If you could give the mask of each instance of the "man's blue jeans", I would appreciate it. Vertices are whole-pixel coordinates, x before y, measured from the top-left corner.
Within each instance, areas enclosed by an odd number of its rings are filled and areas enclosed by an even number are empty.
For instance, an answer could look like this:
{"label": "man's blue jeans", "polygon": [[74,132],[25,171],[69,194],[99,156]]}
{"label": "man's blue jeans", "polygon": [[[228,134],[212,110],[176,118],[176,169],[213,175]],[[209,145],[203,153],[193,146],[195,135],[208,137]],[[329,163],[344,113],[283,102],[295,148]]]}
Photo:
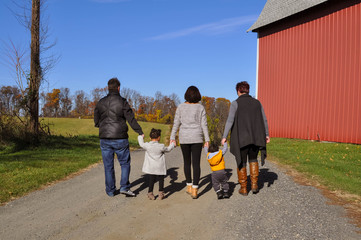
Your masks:
{"label": "man's blue jeans", "polygon": [[130,170],[130,161],[131,161],[129,148],[129,144],[128,139],[100,139],[100,145],[104,167],[105,174],[105,178],[106,192],[109,196],[113,196],[116,189],[115,182],[114,159],[114,154],[116,154],[121,167],[120,191],[124,191],[129,190],[130,186],[129,178]]}

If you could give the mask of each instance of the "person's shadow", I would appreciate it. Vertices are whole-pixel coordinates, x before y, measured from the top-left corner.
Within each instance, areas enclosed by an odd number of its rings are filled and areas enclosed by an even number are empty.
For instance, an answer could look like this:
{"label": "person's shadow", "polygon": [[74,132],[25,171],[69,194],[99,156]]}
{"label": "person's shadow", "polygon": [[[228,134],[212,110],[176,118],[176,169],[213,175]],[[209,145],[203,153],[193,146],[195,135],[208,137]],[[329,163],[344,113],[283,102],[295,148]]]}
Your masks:
{"label": "person's shadow", "polygon": [[[270,172],[268,168],[262,168],[264,169],[260,169],[258,180],[258,186],[259,190],[260,190],[265,187],[266,184],[268,186],[266,187],[271,187],[271,185],[273,185],[275,181],[276,180],[278,179],[278,175],[276,173],[272,172]],[[247,183],[247,189],[251,189],[251,183],[250,176],[248,176]]]}
{"label": "person's shadow", "polygon": [[148,188],[149,184],[149,179],[147,174],[143,174],[140,178],[135,181],[132,182],[130,186],[131,188],[136,186],[139,185],[137,189],[136,189],[132,191],[137,195],[143,190],[147,188]]}
{"label": "person's shadow", "polygon": [[176,171],[180,168],[175,167],[173,168],[169,168],[167,171],[167,176],[171,177],[170,178],[170,184],[164,188],[165,196],[165,198],[167,198],[176,192],[178,192],[185,188],[186,184],[186,180],[185,180],[181,182],[176,182],[178,179],[178,171]]}
{"label": "person's shadow", "polygon": [[[186,180],[181,182],[177,182],[178,178],[178,167],[174,167],[167,170],[167,174],[165,180],[169,175],[170,179],[169,184],[164,187],[165,198],[167,198],[176,192],[183,190],[186,186]],[[269,188],[279,176],[272,172],[268,172],[269,169],[260,169],[258,184],[259,184],[259,189],[262,189],[267,182]],[[149,184],[148,175],[144,173],[140,178],[135,181],[131,183],[131,187],[139,187],[132,191],[138,195],[142,191],[148,188]],[[211,174],[207,174],[209,175],[204,176],[200,179],[199,188],[206,186],[198,193],[198,197],[199,197],[210,191],[213,188],[212,183]],[[238,183],[228,181],[229,187],[229,192],[230,196],[232,196],[235,188]],[[233,169],[225,169],[227,177],[227,179],[231,179]],[[248,190],[251,187],[250,183],[250,179],[248,176]],[[157,180],[153,189],[157,189],[158,180]]]}
{"label": "person's shadow", "polygon": [[[177,169],[179,168],[171,168],[167,170],[167,174],[165,178],[166,179],[169,175],[170,179],[170,184],[166,186],[166,180],[164,189],[165,197],[163,198],[166,198],[173,194],[173,193],[181,191],[186,186],[186,182],[185,180],[181,182],[176,182],[177,179],[178,181],[178,174]],[[143,174],[140,178],[135,181],[131,183],[131,187],[135,187],[137,186],[139,187],[132,191],[138,195],[140,192],[149,187],[149,179],[147,174]],[[158,189],[158,180],[157,180],[154,185],[154,190]]]}

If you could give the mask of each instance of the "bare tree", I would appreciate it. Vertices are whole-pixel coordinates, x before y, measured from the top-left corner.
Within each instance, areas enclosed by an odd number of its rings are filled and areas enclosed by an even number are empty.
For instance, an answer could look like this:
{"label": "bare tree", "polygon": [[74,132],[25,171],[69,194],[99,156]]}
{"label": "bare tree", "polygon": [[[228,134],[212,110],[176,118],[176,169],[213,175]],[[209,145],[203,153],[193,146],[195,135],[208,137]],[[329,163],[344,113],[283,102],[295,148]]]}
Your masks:
{"label": "bare tree", "polygon": [[61,88],[60,91],[60,100],[61,116],[64,117],[68,117],[70,113],[72,106],[72,101],[70,95],[70,89],[68,88]]}
{"label": "bare tree", "polygon": [[40,0],[32,0],[31,29],[31,55],[30,70],[29,93],[29,102],[30,124],[30,129],[34,134],[38,134],[39,128],[39,92],[40,84],[42,77],[40,61]]}
{"label": "bare tree", "polygon": [[[11,41],[7,48],[8,62],[14,67],[16,74],[16,81],[22,93],[24,99],[26,99],[26,109],[30,118],[30,131],[36,135],[39,133],[39,89],[44,77],[49,70],[54,67],[59,58],[52,55],[48,56],[44,53],[55,45],[55,42],[51,44],[47,43],[48,35],[48,26],[44,20],[43,12],[46,0],[23,0],[22,2],[16,1],[12,1],[14,7],[10,9],[21,25],[30,31],[31,36],[30,51],[30,70],[26,70],[22,61],[25,53],[15,46],[15,44]],[[27,81],[27,88],[24,87],[24,77]]]}
{"label": "bare tree", "polygon": [[1,59],[4,64],[5,65],[10,69],[15,72],[15,81],[20,90],[23,97],[25,96],[25,93],[27,85],[27,75],[26,71],[24,68],[25,64],[26,66],[28,56],[25,48],[15,44],[12,40],[9,40],[9,43],[3,42],[4,59]]}
{"label": "bare tree", "polygon": [[89,105],[91,102],[88,98],[83,90],[80,90],[75,92],[74,100],[75,102],[75,108],[74,110],[77,116],[88,116],[89,114]]}
{"label": "bare tree", "polygon": [[20,93],[19,89],[15,86],[2,86],[0,89],[0,112],[2,112],[6,113],[10,115],[16,114],[19,110],[18,107],[20,99]]}
{"label": "bare tree", "polygon": [[107,87],[103,87],[105,88],[96,88],[92,90],[92,99],[95,105],[97,104],[99,100],[107,95]]}

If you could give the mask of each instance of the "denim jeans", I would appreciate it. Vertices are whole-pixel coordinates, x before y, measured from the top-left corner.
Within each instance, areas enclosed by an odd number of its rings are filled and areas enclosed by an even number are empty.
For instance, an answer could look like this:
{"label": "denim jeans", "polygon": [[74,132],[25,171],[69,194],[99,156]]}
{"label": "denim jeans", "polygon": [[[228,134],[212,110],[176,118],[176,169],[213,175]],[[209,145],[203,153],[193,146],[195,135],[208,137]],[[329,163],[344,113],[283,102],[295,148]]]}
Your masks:
{"label": "denim jeans", "polygon": [[129,144],[128,139],[100,139],[100,145],[104,167],[105,175],[105,179],[106,193],[110,196],[114,196],[116,188],[115,183],[114,158],[114,154],[116,154],[121,168],[120,191],[124,191],[129,190],[130,186],[129,178],[130,170],[130,161],[131,161],[129,148]]}

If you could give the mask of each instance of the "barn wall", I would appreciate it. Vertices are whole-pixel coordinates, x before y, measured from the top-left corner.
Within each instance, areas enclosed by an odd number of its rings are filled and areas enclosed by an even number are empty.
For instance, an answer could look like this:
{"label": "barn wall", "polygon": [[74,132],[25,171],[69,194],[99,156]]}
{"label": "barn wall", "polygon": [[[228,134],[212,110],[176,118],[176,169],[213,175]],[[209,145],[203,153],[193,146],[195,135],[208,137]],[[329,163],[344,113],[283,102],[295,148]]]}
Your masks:
{"label": "barn wall", "polygon": [[324,16],[274,33],[259,37],[258,96],[264,107],[268,119],[271,137],[279,137],[309,139],[327,141],[356,143],[361,144],[361,14],[361,3],[330,13]]}

